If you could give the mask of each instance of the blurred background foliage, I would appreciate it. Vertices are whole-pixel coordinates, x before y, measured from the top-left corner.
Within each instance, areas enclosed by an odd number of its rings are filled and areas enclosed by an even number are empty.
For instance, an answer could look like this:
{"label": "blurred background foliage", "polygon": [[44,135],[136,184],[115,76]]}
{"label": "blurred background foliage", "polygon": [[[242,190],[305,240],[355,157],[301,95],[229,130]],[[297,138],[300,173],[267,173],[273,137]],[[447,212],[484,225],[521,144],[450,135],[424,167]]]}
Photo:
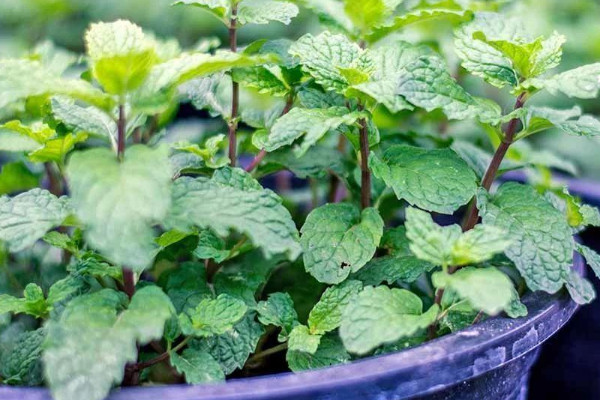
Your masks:
{"label": "blurred background foliage", "polygon": [[[129,19],[162,38],[176,38],[184,48],[194,46],[202,38],[217,37],[225,43],[227,31],[215,18],[202,11],[192,12],[187,7],[171,7],[172,0],[0,0],[0,57],[20,56],[30,53],[35,46],[48,41],[77,53],[83,52],[82,34],[92,21],[109,21],[121,18]],[[508,0],[488,2],[480,0],[483,9],[488,4],[499,4],[507,11],[523,18],[533,32],[548,35],[555,30],[568,38],[564,51],[562,68],[566,69],[600,60],[600,2],[596,0]],[[457,78],[471,93],[495,99],[501,104],[509,106],[507,93],[496,90],[479,79],[468,77],[466,73],[462,73],[452,49],[452,26],[436,21],[419,25],[401,33],[410,41],[427,41],[445,55]],[[560,157],[573,162],[582,176],[600,179],[600,139],[579,138],[549,132],[536,138],[532,146],[551,150]],[[274,24],[246,27],[240,31],[240,42],[247,43],[263,38],[268,39],[284,37],[295,39],[307,32],[321,29],[317,18],[308,11],[304,9],[291,25]],[[450,125],[447,132],[453,136],[481,137],[483,143],[488,141],[479,126],[459,123]],[[548,96],[544,99],[539,95],[533,100],[557,107],[566,108],[573,106],[569,101]],[[377,119],[381,128],[398,126],[398,116],[387,115],[383,110]],[[582,103],[585,112],[600,115],[600,103],[595,100]],[[176,129],[193,131],[195,127],[187,121],[185,126]],[[297,0],[301,6],[304,0]]]}

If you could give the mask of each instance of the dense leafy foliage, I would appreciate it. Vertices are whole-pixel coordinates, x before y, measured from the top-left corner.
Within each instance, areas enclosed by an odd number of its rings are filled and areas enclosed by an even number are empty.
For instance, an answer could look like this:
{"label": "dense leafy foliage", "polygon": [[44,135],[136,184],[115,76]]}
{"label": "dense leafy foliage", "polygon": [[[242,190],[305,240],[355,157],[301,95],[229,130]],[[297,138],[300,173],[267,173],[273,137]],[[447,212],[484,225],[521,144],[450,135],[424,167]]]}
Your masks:
{"label": "dense leafy foliage", "polygon": [[[586,205],[551,178],[553,169],[575,174],[576,165],[530,143],[532,135],[553,129],[571,136],[590,137],[600,135],[600,121],[577,106],[557,109],[547,96],[592,100],[600,91],[600,64],[562,68],[563,35],[535,35],[500,1],[305,0],[300,2],[265,0],[179,0],[174,8],[208,14],[224,25],[231,37],[227,51],[216,40],[205,40],[184,51],[176,41],[159,38],[127,20],[94,23],[84,35],[86,54],[80,59],[54,46],[39,47],[26,57],[0,59],[0,150],[9,160],[0,173],[0,279],[0,380],[5,385],[49,385],[55,400],[103,400],[114,386],[180,382],[195,384],[221,382],[233,373],[256,374],[276,369],[298,371],[334,365],[411,346],[503,313],[514,319],[528,314],[521,298],[527,291],[568,292],[576,303],[589,303],[595,296],[592,284],[572,269],[574,251],[579,252],[600,277],[600,255],[573,239],[586,226],[600,226],[600,211]],[[318,15],[325,30],[296,39],[259,40],[240,46],[236,33],[248,24],[289,24],[301,13]],[[178,110],[192,108],[211,116],[189,129]],[[525,170],[530,182],[492,184],[508,170]]]}

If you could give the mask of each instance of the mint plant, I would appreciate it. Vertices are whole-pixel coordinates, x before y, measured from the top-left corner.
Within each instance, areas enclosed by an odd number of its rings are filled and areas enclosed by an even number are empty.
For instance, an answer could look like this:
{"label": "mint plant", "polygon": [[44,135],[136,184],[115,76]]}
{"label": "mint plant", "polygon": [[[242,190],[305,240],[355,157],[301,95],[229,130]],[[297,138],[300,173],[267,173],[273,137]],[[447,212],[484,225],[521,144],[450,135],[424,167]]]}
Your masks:
{"label": "mint plant", "polygon": [[[0,149],[12,159],[0,173],[0,260],[4,266],[0,283],[0,376],[3,384],[30,386],[47,384],[56,400],[105,399],[112,387],[156,383],[198,384],[223,381],[234,372],[255,375],[276,369],[298,371],[345,363],[371,355],[399,351],[503,313],[514,319],[528,315],[521,297],[531,290],[556,294],[565,287],[576,303],[587,304],[596,296],[591,283],[572,269],[574,251],[583,255],[596,274],[600,276],[600,255],[573,239],[586,226],[600,226],[600,211],[583,203],[552,179],[552,169],[574,171],[572,164],[528,143],[529,136],[554,128],[576,136],[600,135],[600,122],[576,106],[567,110],[548,107],[540,93],[579,99],[596,98],[600,89],[599,63],[559,72],[564,36],[532,36],[519,21],[496,12],[500,6],[494,2],[462,1],[306,0],[300,5],[319,16],[326,29],[296,39],[260,40],[242,47],[237,40],[237,30],[247,24],[288,23],[300,12],[291,2],[264,0],[180,0],[175,5],[215,16],[229,29],[229,50],[207,40],[186,51],[171,40],[159,39],[126,20],[93,24],[85,34],[86,54],[81,60],[56,47],[37,49],[22,59],[0,59],[0,106],[7,111],[0,124]],[[185,102],[208,113],[216,124],[198,140],[182,140],[176,133],[178,106]],[[512,97],[513,107],[471,94],[460,84],[465,74]],[[262,185],[285,169],[309,185],[276,193]],[[432,21],[449,29],[436,31],[436,42],[403,40],[399,34]],[[531,183],[495,183],[504,172],[524,168]],[[488,142],[460,137],[468,123]],[[444,55],[453,50],[462,67],[452,72]],[[440,226],[440,214],[463,222]]]}

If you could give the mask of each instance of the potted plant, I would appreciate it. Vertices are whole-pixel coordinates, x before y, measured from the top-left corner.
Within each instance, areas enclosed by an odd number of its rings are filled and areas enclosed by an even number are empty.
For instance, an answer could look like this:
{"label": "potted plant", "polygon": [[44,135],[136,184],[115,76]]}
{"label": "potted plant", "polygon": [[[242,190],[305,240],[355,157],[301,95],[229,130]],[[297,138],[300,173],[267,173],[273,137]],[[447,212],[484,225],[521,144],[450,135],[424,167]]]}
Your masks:
{"label": "potted plant", "polygon": [[[576,109],[558,110],[528,103],[538,91],[578,98],[595,98],[600,88],[600,65],[593,64],[557,73],[564,36],[531,37],[514,18],[481,9],[480,2],[304,1],[327,25],[327,30],[291,40],[259,41],[240,48],[236,31],[245,24],[288,23],[300,10],[292,2],[265,0],[180,0],[178,6],[198,6],[223,21],[229,32],[229,50],[214,49],[214,42],[203,42],[185,52],[176,43],[156,38],[127,20],[93,24],[85,34],[87,52],[83,66],[58,48],[0,62],[0,106],[16,118],[1,125],[0,148],[18,157],[11,167],[16,194],[0,198],[0,237],[7,251],[5,272],[12,292],[0,295],[0,373],[2,398],[104,399],[163,398],[191,399],[366,398],[523,398],[528,372],[540,344],[560,328],[580,304],[589,303],[596,294],[583,275],[580,253],[598,273],[600,256],[575,241],[574,235],[587,226],[600,224],[600,213],[554,183],[547,172],[558,163],[521,140],[553,126],[575,135],[598,135],[600,122]],[[395,34],[409,24],[445,20],[456,25],[454,47],[464,70],[498,88],[507,88],[516,103],[507,113],[495,101],[470,95],[453,77],[439,51],[427,45],[400,40]],[[211,134],[196,142],[171,139],[168,127],[181,100],[222,118],[227,134]],[[301,195],[282,197],[261,185],[258,178],[285,169],[310,182],[311,210]],[[490,139],[494,154],[469,141],[454,139],[454,122],[475,121]],[[533,184],[505,183],[494,190],[493,181],[505,171],[522,168],[537,172]],[[29,189],[24,179],[37,165],[45,170],[44,188]],[[240,151],[257,154],[244,168],[236,167]],[[221,381],[290,370],[296,374]],[[454,214],[464,214],[462,225],[445,223]],[[574,301],[558,296],[564,287]],[[45,384],[49,389],[20,389]]]}

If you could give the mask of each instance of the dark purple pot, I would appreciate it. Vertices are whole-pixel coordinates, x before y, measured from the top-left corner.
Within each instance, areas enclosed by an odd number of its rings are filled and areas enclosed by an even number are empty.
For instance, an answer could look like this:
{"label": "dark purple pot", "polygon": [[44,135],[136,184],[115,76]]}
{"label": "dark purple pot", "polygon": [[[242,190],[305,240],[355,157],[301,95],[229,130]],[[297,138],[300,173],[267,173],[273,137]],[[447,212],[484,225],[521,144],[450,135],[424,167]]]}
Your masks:
{"label": "dark purple pot", "polygon": [[[575,313],[577,306],[565,295],[551,296],[540,292],[526,296],[524,302],[530,311],[526,318],[514,319],[499,317],[490,319],[457,333],[443,337],[414,348],[397,353],[367,359],[344,365],[296,374],[284,373],[265,377],[231,380],[225,384],[190,386],[185,385],[129,388],[114,390],[109,400],[310,400],[385,400],[389,399],[474,400],[526,400],[529,372],[538,355],[540,345],[557,332]],[[0,387],[0,400],[51,400],[48,390],[39,388]],[[584,266],[580,257],[576,257],[575,267],[580,273]]]}

